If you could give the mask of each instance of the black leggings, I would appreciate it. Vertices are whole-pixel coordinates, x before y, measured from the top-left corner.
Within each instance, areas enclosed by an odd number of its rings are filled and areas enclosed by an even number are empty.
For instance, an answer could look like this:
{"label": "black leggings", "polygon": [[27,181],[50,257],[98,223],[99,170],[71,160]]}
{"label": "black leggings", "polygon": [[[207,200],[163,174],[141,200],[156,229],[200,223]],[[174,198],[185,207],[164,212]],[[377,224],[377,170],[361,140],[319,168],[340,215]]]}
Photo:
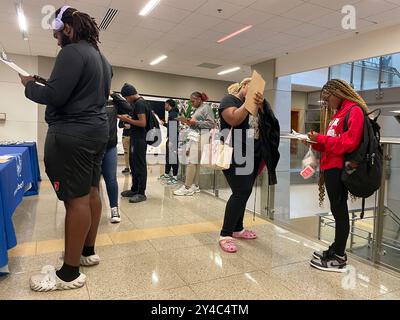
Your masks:
{"label": "black leggings", "polygon": [[332,213],[334,217],[335,221],[335,238],[334,242],[331,247],[334,251],[334,252],[340,256],[344,256],[348,237],[350,229],[348,207],[347,203],[348,197],[348,190],[344,185],[341,180],[342,169],[332,169],[324,171],[325,184],[330,203]]}
{"label": "black leggings", "polygon": [[231,166],[228,170],[224,170],[223,172],[232,191],[232,194],[228,201],[226,206],[223,227],[220,234],[223,237],[232,236],[232,232],[239,232],[244,229],[243,222],[247,202],[252,192],[252,190],[258,171],[261,159],[259,152],[256,152],[254,159],[254,168],[252,173],[248,175],[237,175],[236,172],[237,165],[233,164]]}
{"label": "black leggings", "polygon": [[168,138],[166,145],[166,157],[165,174],[169,175],[172,167],[173,171],[173,175],[175,178],[178,174],[179,165],[177,147],[177,142],[171,146],[170,145],[170,141]]}

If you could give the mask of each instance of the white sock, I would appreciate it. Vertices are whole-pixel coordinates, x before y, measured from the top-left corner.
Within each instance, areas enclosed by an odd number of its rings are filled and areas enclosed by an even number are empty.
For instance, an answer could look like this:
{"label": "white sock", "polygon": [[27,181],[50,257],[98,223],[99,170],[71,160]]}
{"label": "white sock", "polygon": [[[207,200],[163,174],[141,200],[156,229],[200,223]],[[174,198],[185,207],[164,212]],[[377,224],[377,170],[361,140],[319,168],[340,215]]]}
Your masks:
{"label": "white sock", "polygon": [[225,236],[227,237],[220,236],[219,241],[220,241],[228,239],[233,239],[233,238],[229,236]]}

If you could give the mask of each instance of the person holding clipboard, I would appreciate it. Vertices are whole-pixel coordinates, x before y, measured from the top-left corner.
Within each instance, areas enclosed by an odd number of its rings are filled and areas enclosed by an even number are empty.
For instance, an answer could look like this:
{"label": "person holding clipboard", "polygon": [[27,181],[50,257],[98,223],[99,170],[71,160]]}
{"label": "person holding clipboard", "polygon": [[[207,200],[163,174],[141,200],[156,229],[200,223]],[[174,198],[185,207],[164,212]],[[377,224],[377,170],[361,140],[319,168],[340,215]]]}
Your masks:
{"label": "person holding clipboard", "polygon": [[100,259],[94,250],[102,208],[99,192],[99,184],[101,172],[101,164],[108,140],[108,125],[105,107],[109,96],[112,74],[111,66],[99,50],[99,29],[95,21],[89,15],[68,6],[64,6],[56,11],[56,17],[53,23],[53,34],[61,49],[56,59],[50,78],[45,86],[37,84],[35,77],[20,75],[21,81],[25,88],[25,94],[27,98],[39,104],[47,105],[45,118],[49,126],[45,144],[45,161],[46,171],[59,200],[63,201],[66,209],[65,228],[65,250],[63,266],[57,271],[52,265],[44,267],[41,273],[30,278],[30,288],[39,292],[72,289],[83,287],[87,277],[79,271],[80,265],[91,266],[98,264]]}

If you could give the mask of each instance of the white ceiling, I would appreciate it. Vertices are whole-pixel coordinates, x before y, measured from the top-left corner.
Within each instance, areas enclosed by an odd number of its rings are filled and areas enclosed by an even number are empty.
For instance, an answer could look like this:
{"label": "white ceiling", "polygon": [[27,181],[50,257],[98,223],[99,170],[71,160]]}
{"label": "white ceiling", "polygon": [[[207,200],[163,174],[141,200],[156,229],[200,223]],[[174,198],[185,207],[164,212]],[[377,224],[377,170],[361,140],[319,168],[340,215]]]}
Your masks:
{"label": "white ceiling", "polygon": [[[400,23],[400,0],[217,0],[163,0],[148,17],[139,17],[138,13],[148,0],[22,0],[29,27],[29,41],[23,41],[18,28],[14,4],[15,0],[0,0],[0,41],[9,53],[48,56],[54,57],[58,51],[55,40],[50,31],[41,28],[43,6],[50,4],[58,7],[66,3],[93,16],[99,24],[108,8],[118,9],[119,13],[107,31],[101,31],[102,50],[113,65],[221,80],[237,80],[243,78],[249,71],[248,66],[292,52],[299,51],[343,38],[356,36],[354,31],[346,31],[341,28],[341,22],[344,15],[340,12],[343,5],[352,4],[357,8],[357,31],[361,33]],[[221,44],[216,44],[218,39],[249,24],[255,25],[249,31]],[[220,70],[240,65],[243,70],[223,77],[216,75]],[[156,66],[150,66],[149,62],[162,54],[168,55],[168,59]],[[196,67],[203,62],[223,65],[223,67],[213,70]],[[219,8],[223,9],[222,13],[217,13]]]}

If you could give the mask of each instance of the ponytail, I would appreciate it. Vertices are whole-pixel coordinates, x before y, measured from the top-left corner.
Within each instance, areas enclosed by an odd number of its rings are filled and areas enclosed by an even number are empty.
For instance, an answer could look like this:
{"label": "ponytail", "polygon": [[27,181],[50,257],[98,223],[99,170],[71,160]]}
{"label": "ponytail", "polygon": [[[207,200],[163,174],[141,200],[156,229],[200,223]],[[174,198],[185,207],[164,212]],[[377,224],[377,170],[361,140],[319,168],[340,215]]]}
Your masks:
{"label": "ponytail", "polygon": [[235,83],[231,85],[230,85],[227,90],[228,90],[228,93],[232,95],[236,94],[240,91],[241,87],[239,83]]}
{"label": "ponytail", "polygon": [[229,94],[233,95],[238,94],[242,87],[251,82],[252,79],[250,78],[245,78],[239,83],[235,83],[229,86],[228,89],[227,88]]}
{"label": "ponytail", "polygon": [[203,102],[207,102],[209,99],[208,95],[206,93],[202,92],[201,92],[195,91],[197,92],[194,92],[190,95],[196,98],[200,98],[202,101]]}

